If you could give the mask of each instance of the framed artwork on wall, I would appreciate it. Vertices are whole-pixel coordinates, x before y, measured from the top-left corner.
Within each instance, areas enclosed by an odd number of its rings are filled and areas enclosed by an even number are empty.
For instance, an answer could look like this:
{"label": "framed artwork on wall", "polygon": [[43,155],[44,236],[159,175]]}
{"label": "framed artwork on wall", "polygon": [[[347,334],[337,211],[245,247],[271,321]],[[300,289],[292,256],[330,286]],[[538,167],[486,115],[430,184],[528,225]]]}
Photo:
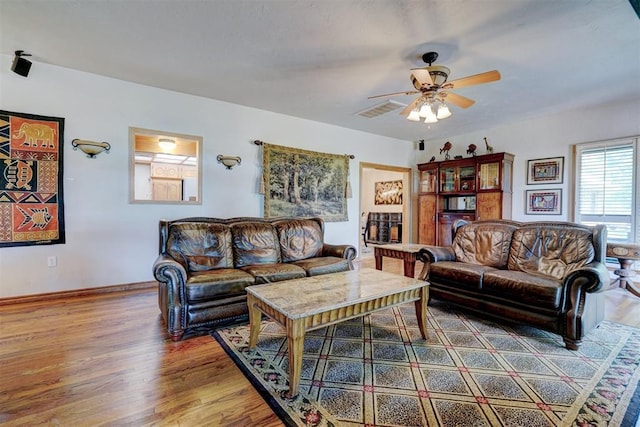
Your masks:
{"label": "framed artwork on wall", "polygon": [[403,201],[403,180],[396,180],[394,181],[384,181],[375,183],[375,190],[374,201],[375,205],[402,205]]}
{"label": "framed artwork on wall", "polygon": [[527,185],[540,184],[559,184],[563,182],[563,171],[564,157],[555,157],[553,158],[548,158],[528,160],[527,169]]}
{"label": "framed artwork on wall", "polygon": [[526,207],[525,214],[537,215],[541,214],[556,215],[561,215],[562,199],[561,201],[562,193],[562,189],[557,188],[558,189],[530,190],[526,190]]}

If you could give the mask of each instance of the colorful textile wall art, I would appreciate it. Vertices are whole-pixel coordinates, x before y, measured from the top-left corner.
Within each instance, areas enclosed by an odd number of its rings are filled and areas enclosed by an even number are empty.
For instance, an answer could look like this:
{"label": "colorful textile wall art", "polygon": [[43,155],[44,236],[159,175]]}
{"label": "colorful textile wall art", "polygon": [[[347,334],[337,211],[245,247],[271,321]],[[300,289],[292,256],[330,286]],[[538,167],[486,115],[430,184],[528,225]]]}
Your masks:
{"label": "colorful textile wall art", "polygon": [[49,244],[65,243],[63,201],[63,147],[64,119],[12,112],[0,110],[0,247]]}
{"label": "colorful textile wall art", "polygon": [[323,218],[327,222],[335,222],[348,221],[346,195],[347,179],[349,163],[349,156],[323,153],[263,143],[263,169],[265,190],[264,195],[264,217],[292,216],[317,216]]}

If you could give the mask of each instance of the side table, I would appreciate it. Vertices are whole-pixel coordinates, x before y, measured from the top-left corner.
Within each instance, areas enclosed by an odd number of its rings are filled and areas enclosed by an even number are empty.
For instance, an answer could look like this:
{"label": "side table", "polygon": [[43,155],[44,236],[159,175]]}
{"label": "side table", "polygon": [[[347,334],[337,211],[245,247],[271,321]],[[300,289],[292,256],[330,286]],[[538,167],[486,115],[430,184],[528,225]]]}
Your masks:
{"label": "side table", "polygon": [[619,277],[612,283],[611,288],[619,287],[627,290],[640,298],[640,291],[629,278],[635,274],[633,270],[630,269],[632,263],[637,260],[640,260],[640,245],[636,244],[616,243],[608,243],[606,255],[609,257],[617,258],[620,264],[620,268],[613,271]]}
{"label": "side table", "polygon": [[417,255],[422,248],[426,247],[426,245],[406,243],[408,244],[391,244],[374,246],[375,266],[376,270],[382,270],[383,260],[384,256],[403,260],[404,276],[414,278],[415,276],[415,264],[417,259]]}

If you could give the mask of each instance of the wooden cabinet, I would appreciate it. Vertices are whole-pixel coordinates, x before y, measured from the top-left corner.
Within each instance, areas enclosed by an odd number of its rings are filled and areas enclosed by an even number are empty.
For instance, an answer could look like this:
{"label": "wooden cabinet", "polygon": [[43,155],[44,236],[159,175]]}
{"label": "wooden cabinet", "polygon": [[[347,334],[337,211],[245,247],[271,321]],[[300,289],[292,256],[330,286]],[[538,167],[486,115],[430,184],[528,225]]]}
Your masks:
{"label": "wooden cabinet", "polygon": [[437,198],[436,194],[420,194],[418,197],[418,243],[426,245],[436,245],[436,218],[437,210],[436,206]]}
{"label": "wooden cabinet", "polygon": [[152,178],[152,194],[153,200],[160,201],[178,201],[182,200],[183,188],[183,181],[179,179],[167,178]]}
{"label": "wooden cabinet", "polygon": [[439,172],[440,170],[440,193],[449,193],[474,192],[476,187],[476,162],[472,159],[459,160],[440,162]]}
{"label": "wooden cabinet", "polygon": [[507,153],[497,153],[462,159],[426,163],[418,165],[420,179],[418,201],[418,243],[428,245],[451,245],[451,226],[456,219],[474,220],[495,219],[510,219],[512,199],[512,168],[514,155]]}
{"label": "wooden cabinet", "polygon": [[161,201],[183,201],[185,194],[190,197],[189,190],[189,186],[185,187],[189,180],[197,179],[197,167],[188,165],[184,165],[152,162],[150,165],[152,200]]}
{"label": "wooden cabinet", "polygon": [[436,237],[438,202],[438,176],[439,172],[438,163],[434,162],[418,165],[419,174],[418,217],[418,243],[426,245],[436,245]]}
{"label": "wooden cabinet", "polygon": [[470,213],[456,213],[440,212],[438,215],[438,246],[447,246],[451,245],[452,241],[452,226],[455,220],[462,219],[469,221],[474,221],[474,214]]}

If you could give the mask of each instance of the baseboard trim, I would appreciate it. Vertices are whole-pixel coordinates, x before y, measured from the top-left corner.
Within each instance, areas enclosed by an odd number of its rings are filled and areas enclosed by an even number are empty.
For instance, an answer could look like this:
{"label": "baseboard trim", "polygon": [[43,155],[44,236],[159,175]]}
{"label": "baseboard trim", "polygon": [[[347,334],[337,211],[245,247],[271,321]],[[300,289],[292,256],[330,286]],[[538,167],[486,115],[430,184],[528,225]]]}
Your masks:
{"label": "baseboard trim", "polygon": [[157,288],[157,282],[153,281],[141,282],[108,286],[56,292],[29,295],[13,297],[0,298],[0,306],[13,304],[49,301],[53,299],[60,299],[104,294],[118,292],[146,290]]}

